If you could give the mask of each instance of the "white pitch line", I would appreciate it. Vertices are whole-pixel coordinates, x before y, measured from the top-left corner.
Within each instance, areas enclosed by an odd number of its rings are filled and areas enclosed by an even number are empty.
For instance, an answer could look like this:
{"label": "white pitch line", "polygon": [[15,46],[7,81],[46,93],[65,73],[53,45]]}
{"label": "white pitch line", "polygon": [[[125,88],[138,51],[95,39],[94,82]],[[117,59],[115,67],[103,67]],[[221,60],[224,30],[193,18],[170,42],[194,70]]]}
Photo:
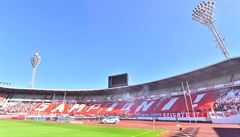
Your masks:
{"label": "white pitch line", "polygon": [[153,130],[150,130],[150,131],[143,133],[132,136],[130,137],[136,137],[147,134],[153,132]]}

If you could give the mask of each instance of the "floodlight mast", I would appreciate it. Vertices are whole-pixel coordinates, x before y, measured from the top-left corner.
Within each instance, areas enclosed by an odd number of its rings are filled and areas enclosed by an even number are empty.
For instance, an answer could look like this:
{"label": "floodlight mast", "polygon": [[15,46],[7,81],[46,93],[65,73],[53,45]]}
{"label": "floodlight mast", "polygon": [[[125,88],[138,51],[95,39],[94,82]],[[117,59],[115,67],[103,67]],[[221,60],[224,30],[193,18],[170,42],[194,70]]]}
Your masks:
{"label": "floodlight mast", "polygon": [[212,1],[204,2],[201,3],[193,10],[192,17],[193,20],[209,27],[213,34],[216,40],[218,48],[220,48],[225,57],[225,58],[229,58],[230,56],[228,51],[224,43],[224,41],[221,37],[219,33],[217,31],[216,27],[214,23],[215,19],[215,5],[214,1],[210,0]]}
{"label": "floodlight mast", "polygon": [[30,88],[34,88],[35,80],[36,70],[38,66],[39,65],[41,60],[41,56],[39,55],[39,51],[37,50],[32,56],[31,60],[32,70],[32,79],[30,83]]}

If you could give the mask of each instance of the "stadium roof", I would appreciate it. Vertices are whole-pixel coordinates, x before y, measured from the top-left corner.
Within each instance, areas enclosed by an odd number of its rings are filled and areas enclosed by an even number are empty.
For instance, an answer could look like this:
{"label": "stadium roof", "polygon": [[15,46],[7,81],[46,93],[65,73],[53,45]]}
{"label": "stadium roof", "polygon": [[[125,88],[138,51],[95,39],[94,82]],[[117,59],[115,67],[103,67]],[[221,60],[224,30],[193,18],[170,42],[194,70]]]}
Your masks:
{"label": "stadium roof", "polygon": [[240,57],[234,57],[236,58],[232,58],[210,65],[193,71],[167,78],[147,83],[129,86],[120,87],[104,89],[90,90],[66,90],[44,89],[32,89],[16,88],[0,87],[0,91],[6,92],[23,93],[41,93],[46,94],[57,93],[62,94],[65,92],[72,94],[87,95],[95,95],[106,94],[121,93],[138,91],[142,90],[144,86],[148,86],[150,89],[163,88],[169,88],[178,86],[182,83],[180,82],[188,81],[191,83],[208,80],[226,76],[227,75],[235,74],[240,72]]}

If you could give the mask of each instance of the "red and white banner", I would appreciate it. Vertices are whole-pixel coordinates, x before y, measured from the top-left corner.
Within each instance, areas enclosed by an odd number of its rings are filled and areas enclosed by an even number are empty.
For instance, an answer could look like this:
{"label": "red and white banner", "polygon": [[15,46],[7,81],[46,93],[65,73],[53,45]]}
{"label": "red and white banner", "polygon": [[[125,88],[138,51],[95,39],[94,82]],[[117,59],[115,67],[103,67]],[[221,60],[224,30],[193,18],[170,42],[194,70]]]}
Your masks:
{"label": "red and white banner", "polygon": [[[119,101],[121,102],[110,102],[96,103],[96,102],[76,104],[46,104],[48,103],[38,104],[36,107],[31,113],[36,114],[54,114],[59,115],[63,114],[84,115],[89,115],[93,114],[98,115],[109,115],[116,114],[139,115],[151,115],[156,114],[161,117],[187,117],[188,115],[185,103],[183,96],[174,96],[176,97],[162,99],[152,100],[137,100],[133,102]],[[196,117],[208,117],[206,112],[212,109],[213,103],[216,99],[218,94],[215,90],[211,92],[201,93],[196,94],[192,94],[192,99],[193,105],[187,104],[190,110],[190,116],[193,116],[192,111],[192,107],[196,113]],[[188,103],[191,98],[187,97]]]}

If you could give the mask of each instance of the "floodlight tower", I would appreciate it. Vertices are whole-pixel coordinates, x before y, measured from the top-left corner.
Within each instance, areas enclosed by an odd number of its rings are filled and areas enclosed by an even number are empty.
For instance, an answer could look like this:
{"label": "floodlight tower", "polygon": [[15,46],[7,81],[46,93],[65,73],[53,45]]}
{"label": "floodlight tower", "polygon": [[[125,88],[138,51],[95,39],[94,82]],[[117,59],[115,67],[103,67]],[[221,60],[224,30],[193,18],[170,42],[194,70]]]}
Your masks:
{"label": "floodlight tower", "polygon": [[33,88],[35,83],[35,75],[37,67],[39,64],[41,60],[41,58],[39,54],[39,53],[38,49],[32,56],[31,60],[32,70],[32,79],[30,83],[30,88]]}
{"label": "floodlight tower", "polygon": [[211,1],[201,3],[193,10],[192,17],[193,20],[209,27],[213,34],[215,38],[217,43],[217,47],[221,49],[222,51],[222,52],[226,58],[229,58],[229,53],[226,47],[225,46],[224,41],[220,36],[220,35],[217,31],[216,27],[214,23],[215,19],[215,4],[213,0],[209,0]]}

